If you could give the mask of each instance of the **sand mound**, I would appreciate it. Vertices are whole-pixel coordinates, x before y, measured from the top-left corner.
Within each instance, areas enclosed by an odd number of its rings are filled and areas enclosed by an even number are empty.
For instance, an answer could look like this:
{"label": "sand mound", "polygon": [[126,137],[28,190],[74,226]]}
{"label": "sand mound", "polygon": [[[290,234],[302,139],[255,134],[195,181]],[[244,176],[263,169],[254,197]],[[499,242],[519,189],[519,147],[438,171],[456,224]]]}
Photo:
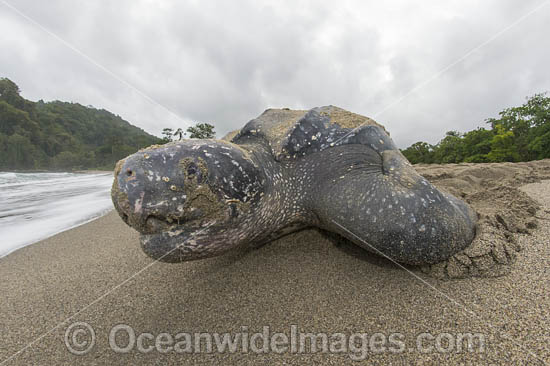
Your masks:
{"label": "sand mound", "polygon": [[476,237],[470,246],[446,261],[421,268],[424,272],[438,278],[459,278],[475,276],[487,277],[498,276],[508,273],[512,264],[521,248],[516,239],[518,233],[527,234],[538,225],[536,213],[539,208],[538,204],[523,192],[519,190],[519,186],[545,179],[550,179],[550,159],[539,161],[522,163],[423,165],[414,166],[418,172],[439,188],[462,198],[474,208],[479,216]]}

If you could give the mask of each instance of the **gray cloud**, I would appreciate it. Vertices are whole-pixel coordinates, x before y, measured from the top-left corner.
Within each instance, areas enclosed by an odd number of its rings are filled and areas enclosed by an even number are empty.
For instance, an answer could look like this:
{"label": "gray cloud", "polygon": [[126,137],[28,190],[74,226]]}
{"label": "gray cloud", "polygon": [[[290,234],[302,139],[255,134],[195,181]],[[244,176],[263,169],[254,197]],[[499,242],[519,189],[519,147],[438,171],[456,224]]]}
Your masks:
{"label": "gray cloud", "polygon": [[374,117],[386,126],[399,146],[403,147],[419,140],[435,143],[449,130],[465,131],[483,125],[486,118],[494,116],[503,108],[520,104],[526,96],[550,89],[550,75],[547,71],[550,52],[546,42],[550,21],[550,5],[544,7],[400,102],[392,104],[402,96],[537,6],[541,1],[465,1],[454,3],[430,1],[415,6],[406,1],[373,2],[241,1],[224,2],[198,1],[159,3],[151,1],[81,2],[59,0],[44,2],[7,0],[15,7],[163,106],[156,105],[0,2],[0,48],[1,75],[11,78],[20,85],[24,96],[33,100],[69,100],[108,109],[157,136],[164,126],[185,126],[197,120],[214,123],[219,136],[239,127],[269,107],[307,108],[331,104]]}

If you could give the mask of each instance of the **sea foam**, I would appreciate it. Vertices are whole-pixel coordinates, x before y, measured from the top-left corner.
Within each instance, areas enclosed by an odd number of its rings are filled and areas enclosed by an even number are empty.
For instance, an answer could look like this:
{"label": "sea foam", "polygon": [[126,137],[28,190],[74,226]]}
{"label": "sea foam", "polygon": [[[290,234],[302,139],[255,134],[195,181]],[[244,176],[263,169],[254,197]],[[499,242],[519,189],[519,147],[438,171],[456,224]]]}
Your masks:
{"label": "sea foam", "polygon": [[0,172],[0,257],[26,245],[31,244],[60,232],[87,222],[103,215],[113,208],[110,196],[110,189],[113,179],[111,173],[99,174],[53,173],[28,173]]}

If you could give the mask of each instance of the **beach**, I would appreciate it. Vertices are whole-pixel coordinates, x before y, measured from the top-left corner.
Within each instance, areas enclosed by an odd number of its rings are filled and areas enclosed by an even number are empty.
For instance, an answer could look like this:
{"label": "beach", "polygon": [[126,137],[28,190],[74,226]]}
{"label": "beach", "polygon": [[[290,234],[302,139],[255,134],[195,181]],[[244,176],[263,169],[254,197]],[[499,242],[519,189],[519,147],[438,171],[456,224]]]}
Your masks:
{"label": "beach", "polygon": [[[492,215],[499,215],[518,252],[498,266],[498,274],[492,267],[485,272],[462,274],[464,278],[448,279],[449,267],[443,275],[432,268],[404,267],[345,242],[337,242],[314,229],[291,234],[258,249],[243,248],[215,258],[176,264],[156,263],[140,250],[138,232],[125,225],[114,211],[98,219],[18,250],[0,259],[0,305],[3,310],[0,314],[0,365],[59,364],[110,365],[127,364],[357,364],[355,359],[362,359],[370,365],[484,365],[517,364],[542,365],[550,363],[550,269],[550,191],[549,160],[531,163],[465,164],[418,166],[417,170],[438,186],[470,202],[489,224]],[[350,347],[345,352],[295,352],[289,347],[281,352],[238,348],[236,352],[199,351],[180,352],[164,341],[179,334],[209,333],[263,333],[266,326],[270,333],[323,333],[329,335],[367,333],[370,343],[367,352]],[[129,327],[136,336],[147,332],[147,349],[121,350],[128,341]],[[475,334],[481,341],[469,347],[448,346],[464,334]],[[93,340],[91,349],[81,355],[71,352],[66,340],[77,343]],[[93,331],[93,338],[81,333],[73,337],[69,332],[75,323]],[[122,328],[114,348],[109,338],[117,324]]]}

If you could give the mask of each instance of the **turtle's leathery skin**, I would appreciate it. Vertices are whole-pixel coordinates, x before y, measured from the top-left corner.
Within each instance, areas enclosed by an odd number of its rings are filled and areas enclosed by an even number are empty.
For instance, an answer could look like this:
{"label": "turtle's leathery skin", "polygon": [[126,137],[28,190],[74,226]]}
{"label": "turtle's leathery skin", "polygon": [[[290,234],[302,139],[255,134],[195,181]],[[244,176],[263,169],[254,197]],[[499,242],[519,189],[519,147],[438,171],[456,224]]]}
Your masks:
{"label": "turtle's leathery skin", "polygon": [[312,226],[338,233],[366,249],[403,263],[416,264],[435,263],[446,259],[470,244],[475,234],[476,214],[466,203],[437,189],[417,173],[396,147],[383,127],[372,120],[331,106],[304,111],[268,110],[242,128],[231,140],[185,140],[144,149],[117,163],[112,191],[113,203],[124,221],[141,233],[141,244],[144,251],[153,258],[169,262],[176,262],[215,256],[240,245],[265,243],[289,232]]}

